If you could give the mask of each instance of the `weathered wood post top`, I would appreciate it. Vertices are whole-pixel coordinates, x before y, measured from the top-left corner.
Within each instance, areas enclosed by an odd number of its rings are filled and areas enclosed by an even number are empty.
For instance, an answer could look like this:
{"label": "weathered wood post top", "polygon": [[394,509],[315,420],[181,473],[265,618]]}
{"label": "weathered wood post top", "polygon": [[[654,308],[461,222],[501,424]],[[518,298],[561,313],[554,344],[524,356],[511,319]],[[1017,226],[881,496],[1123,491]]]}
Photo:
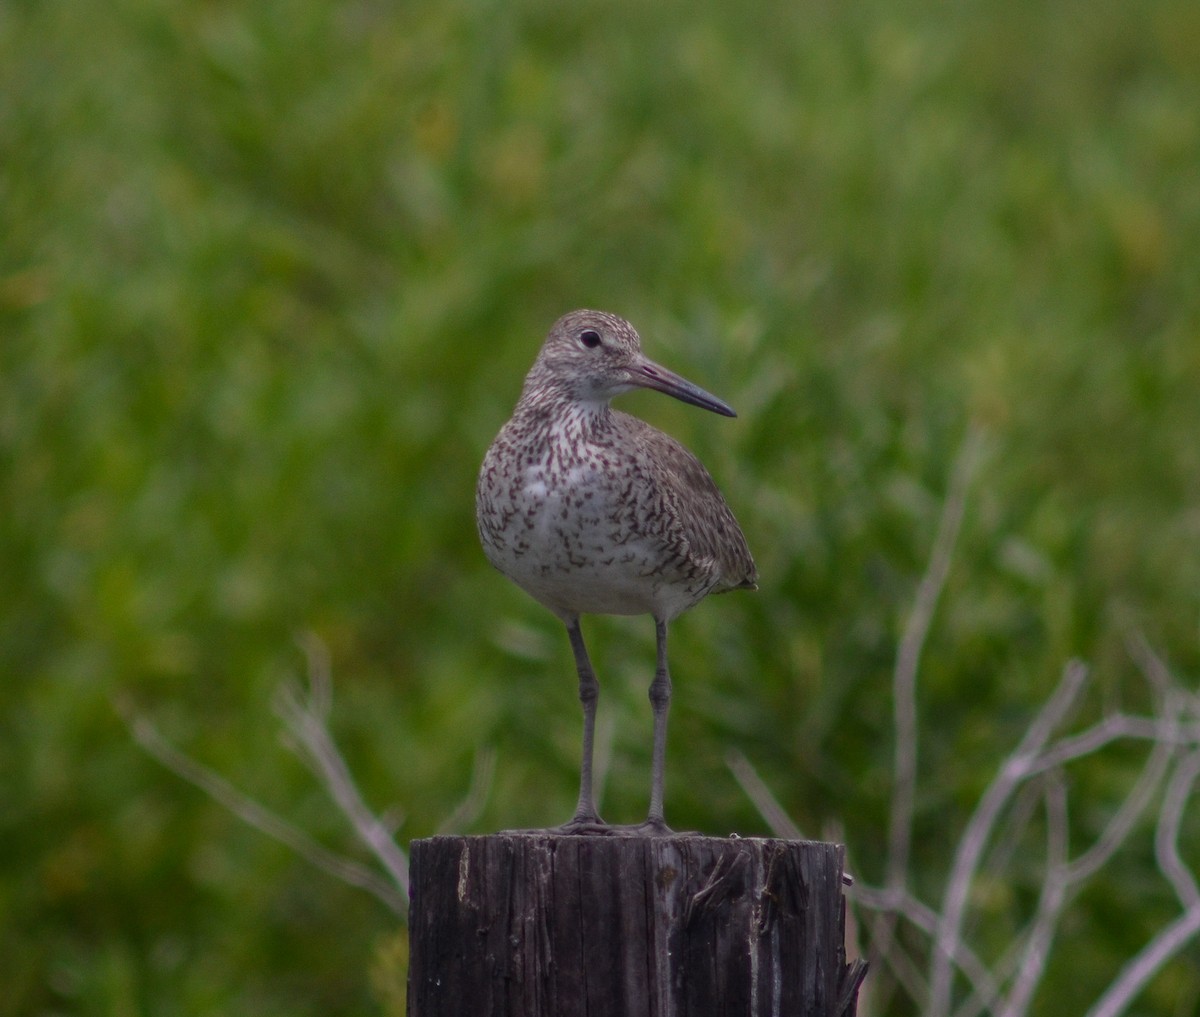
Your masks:
{"label": "weathered wood post top", "polygon": [[604,1017],[768,1017],[853,1017],[865,964],[846,962],[844,946],[843,847],[833,844],[750,838],[717,838],[694,835],[646,837],[514,832],[481,837],[436,837],[411,844],[411,884],[409,1017]]}

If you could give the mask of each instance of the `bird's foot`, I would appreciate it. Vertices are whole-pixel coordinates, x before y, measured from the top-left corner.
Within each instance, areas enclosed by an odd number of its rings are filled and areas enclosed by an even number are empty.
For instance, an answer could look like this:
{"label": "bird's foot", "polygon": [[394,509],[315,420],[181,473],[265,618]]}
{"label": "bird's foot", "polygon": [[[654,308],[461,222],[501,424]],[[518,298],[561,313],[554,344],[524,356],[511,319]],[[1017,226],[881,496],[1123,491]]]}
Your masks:
{"label": "bird's foot", "polygon": [[573,819],[559,826],[540,828],[512,829],[500,831],[505,835],[536,836],[616,836],[630,828],[611,825],[601,820],[585,820]]}
{"label": "bird's foot", "polygon": [[679,836],[661,820],[647,820],[638,824],[609,824],[603,821],[581,820],[577,818],[559,827],[545,832],[573,836],[638,837],[662,837]]}
{"label": "bird's foot", "polygon": [[678,833],[670,828],[661,816],[649,816],[640,824],[614,825],[606,823],[597,816],[593,818],[577,816],[555,832],[566,834],[598,835],[620,837],[641,837],[648,838],[682,836],[694,836],[691,832]]}
{"label": "bird's foot", "polygon": [[547,831],[564,835],[612,835],[617,829],[603,820],[595,811],[588,813],[578,813],[569,821],[556,828],[552,828]]}
{"label": "bird's foot", "polygon": [[691,832],[677,832],[671,829],[661,817],[650,817],[638,824],[615,825],[607,823],[597,815],[577,815],[567,822],[559,826],[542,829],[504,831],[509,834],[577,836],[632,837],[653,837],[694,836]]}
{"label": "bird's foot", "polygon": [[677,834],[665,822],[661,816],[651,816],[639,824],[626,828],[631,835],[646,837],[663,837],[673,836]]}

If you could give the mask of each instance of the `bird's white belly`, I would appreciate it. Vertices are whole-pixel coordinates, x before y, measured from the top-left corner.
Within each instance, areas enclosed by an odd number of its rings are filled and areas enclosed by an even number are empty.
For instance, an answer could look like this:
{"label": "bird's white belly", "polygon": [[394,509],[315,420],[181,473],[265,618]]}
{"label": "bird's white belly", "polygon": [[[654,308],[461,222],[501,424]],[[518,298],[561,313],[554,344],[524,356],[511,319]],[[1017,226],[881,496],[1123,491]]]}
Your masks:
{"label": "bird's white belly", "polygon": [[625,506],[613,497],[611,485],[597,484],[595,469],[581,464],[548,485],[541,467],[530,467],[500,539],[486,548],[493,564],[537,600],[561,615],[592,613],[629,615],[648,613],[670,619],[700,599],[694,592],[662,575],[665,552],[659,540],[632,530]]}

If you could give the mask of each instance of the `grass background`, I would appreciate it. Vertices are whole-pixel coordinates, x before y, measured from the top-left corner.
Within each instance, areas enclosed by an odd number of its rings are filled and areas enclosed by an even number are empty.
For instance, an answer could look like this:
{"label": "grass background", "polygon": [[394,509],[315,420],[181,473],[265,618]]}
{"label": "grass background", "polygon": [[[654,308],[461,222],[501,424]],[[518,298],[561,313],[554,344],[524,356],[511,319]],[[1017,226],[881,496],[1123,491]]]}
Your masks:
{"label": "grass background", "polygon": [[[330,646],[336,679],[335,731],[373,806],[403,809],[402,842],[432,832],[465,792],[478,746],[497,750],[495,785],[474,832],[564,820],[577,787],[578,712],[569,652],[558,622],[487,567],[473,532],[473,475],[550,323],[568,308],[597,305],[633,319],[652,355],[733,403],[741,416],[727,422],[646,394],[622,404],[682,438],[710,465],[741,519],[763,574],[760,592],[710,601],[672,627],[676,698],[668,757],[668,820],[715,833],[764,829],[722,762],[727,749],[743,750],[808,833],[841,823],[861,874],[881,878],[889,786],[892,659],[933,536],[953,455],[971,426],[985,433],[985,456],[920,676],[925,729],[913,877],[918,892],[936,889],[974,798],[1072,655],[1095,668],[1090,708],[1145,705],[1125,640],[1142,631],[1192,687],[1200,667],[1200,9],[1191,0],[852,4],[430,3],[8,2],[0,6],[0,978],[0,1014],[398,1014],[405,934],[372,899],[322,876],[159,767],[133,745],[112,704],[128,699],[189,752],[336,847],[350,840],[304,768],[279,745],[269,702],[279,682],[303,669],[295,633],[311,629]],[[1149,835],[1073,907],[1036,1012],[1072,1013],[1176,910],[1153,865]],[[640,820],[647,795],[652,627],[647,620],[596,619],[587,627],[615,737],[604,806],[615,821]],[[1132,779],[1139,756],[1114,753],[1073,775],[1077,845],[1095,835]],[[996,938],[1031,907],[1041,874],[1031,865],[980,903]],[[1185,1013],[1196,944],[1144,996],[1142,1013]]]}

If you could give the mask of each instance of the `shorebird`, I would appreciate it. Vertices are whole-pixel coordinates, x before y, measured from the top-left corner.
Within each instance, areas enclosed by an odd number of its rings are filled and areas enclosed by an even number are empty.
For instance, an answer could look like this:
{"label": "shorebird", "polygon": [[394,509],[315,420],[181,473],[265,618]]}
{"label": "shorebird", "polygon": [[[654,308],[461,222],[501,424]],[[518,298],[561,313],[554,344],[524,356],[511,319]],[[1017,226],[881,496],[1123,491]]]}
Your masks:
{"label": "shorebird", "polygon": [[656,625],[657,665],[649,693],[653,716],[651,797],[646,821],[630,830],[647,835],[670,833],[663,816],[666,725],[671,689],[667,658],[667,623],[711,593],[756,588],[757,572],[743,533],[706,468],[676,440],[639,419],[611,408],[611,398],[636,388],[649,388],[730,418],[737,415],[725,402],[645,357],[636,329],[620,317],[592,309],[567,313],[553,325],[527,377],[516,409],[488,449],[478,478],[476,504],[479,535],[487,557],[497,569],[560,618],[566,626],[575,661],[584,720],[579,798],[573,818],[557,830],[568,833],[611,833],[595,807],[592,786],[594,724],[599,688],[580,630],[581,614],[652,615]]}

